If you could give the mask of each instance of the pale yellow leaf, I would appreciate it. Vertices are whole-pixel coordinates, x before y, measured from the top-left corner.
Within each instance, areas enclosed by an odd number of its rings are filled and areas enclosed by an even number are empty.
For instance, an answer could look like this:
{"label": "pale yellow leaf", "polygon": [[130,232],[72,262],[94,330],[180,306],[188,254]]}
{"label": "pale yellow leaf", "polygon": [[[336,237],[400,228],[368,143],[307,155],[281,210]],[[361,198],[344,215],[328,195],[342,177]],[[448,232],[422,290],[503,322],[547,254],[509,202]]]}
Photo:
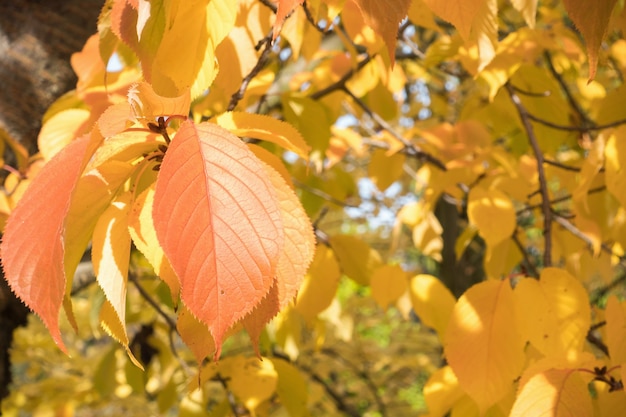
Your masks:
{"label": "pale yellow leaf", "polygon": [[38,137],[38,147],[41,154],[45,160],[49,160],[57,153],[69,143],[87,131],[92,126],[88,126],[86,122],[89,120],[91,115],[89,111],[84,109],[67,109],[56,114],[46,121],[42,127]]}
{"label": "pale yellow leaf", "polygon": [[402,268],[398,265],[384,265],[374,269],[370,283],[372,296],[379,306],[385,310],[401,296],[406,290],[408,286],[408,282],[406,274]]}
{"label": "pale yellow leaf", "polygon": [[479,235],[486,241],[488,246],[494,246],[512,236],[516,226],[516,216],[514,207],[509,197],[498,190],[488,190],[480,186],[476,186],[471,189],[468,198],[468,213],[469,221],[478,228]]}
{"label": "pale yellow leaf", "polygon": [[448,288],[444,286],[441,280],[431,275],[421,274],[413,277],[410,283],[410,296],[412,305],[416,314],[425,325],[434,329],[443,341],[446,331],[456,300]]}
{"label": "pale yellow leaf", "polygon": [[512,417],[543,416],[576,417],[594,417],[593,408],[589,391],[586,382],[581,378],[577,369],[550,369],[533,376],[520,390],[510,415]]}
{"label": "pale yellow leaf", "polygon": [[[128,215],[130,210],[131,192],[125,192],[115,199],[102,215],[96,224],[93,234],[92,253],[92,259],[97,281],[123,327],[125,327],[126,297],[128,269],[129,268],[131,239],[128,230]],[[124,333],[123,340],[127,343],[127,337]]]}
{"label": "pale yellow leaf", "polygon": [[307,160],[310,149],[299,131],[290,124],[279,120],[269,116],[251,113],[237,112],[227,112],[214,117],[210,121],[219,125],[230,131],[237,136],[260,139],[274,143],[294,153]]}
{"label": "pale yellow leaf", "polygon": [[308,322],[312,322],[318,314],[327,308],[331,303],[336,294],[341,274],[338,263],[332,250],[324,245],[318,245],[315,254],[313,261],[305,277],[296,299],[295,308]]}
{"label": "pale yellow leaf", "polygon": [[453,310],[444,341],[444,351],[449,364],[456,375],[461,387],[478,405],[482,413],[503,398],[521,372],[525,362],[524,347],[525,342],[515,326],[510,325],[515,319],[513,290],[508,280],[499,281],[491,280],[474,285],[459,299]]}
{"label": "pale yellow leaf", "polygon": [[192,99],[196,98],[210,86],[219,70],[215,58],[215,50],[217,46],[228,34],[234,25],[237,12],[237,3],[229,0],[212,0],[208,2],[201,0],[175,0],[170,6],[170,15],[152,66],[151,82],[156,92],[161,96],[174,97],[181,95],[185,90],[190,89]]}
{"label": "pale yellow leaf", "polygon": [[104,300],[103,304],[101,308],[99,317],[101,326],[109,336],[110,336],[120,343],[125,349],[131,362],[137,367],[143,370],[143,365],[139,362],[130,349],[125,323],[121,322],[116,310],[108,300]]}
{"label": "pale yellow leaf", "polygon": [[443,229],[433,212],[427,212],[424,214],[425,218],[422,221],[418,222],[413,228],[412,236],[415,247],[419,249],[422,254],[431,257],[437,261],[441,261],[441,252],[443,248],[443,240],[442,235]]}
{"label": "pale yellow leaf", "polygon": [[154,196],[154,184],[137,196],[130,211],[128,220],[129,226],[129,231],[133,241],[138,250],[143,254],[154,269],[155,274],[161,278],[168,286],[173,300],[177,303],[179,295],[180,283],[177,277],[158,242],[152,216],[152,211]]}
{"label": "pale yellow leaf", "polygon": [[330,238],[330,245],[334,252],[339,262],[340,267],[343,273],[361,285],[369,285],[373,271],[382,264],[381,255],[362,240],[354,236],[346,235],[335,235]]}

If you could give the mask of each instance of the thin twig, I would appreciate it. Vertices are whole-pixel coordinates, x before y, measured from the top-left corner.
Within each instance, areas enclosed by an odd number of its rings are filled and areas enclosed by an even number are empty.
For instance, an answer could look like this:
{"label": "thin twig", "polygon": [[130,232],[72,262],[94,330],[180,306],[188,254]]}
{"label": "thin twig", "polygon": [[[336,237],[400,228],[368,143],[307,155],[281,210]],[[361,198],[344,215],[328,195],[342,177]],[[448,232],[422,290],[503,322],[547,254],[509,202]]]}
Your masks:
{"label": "thin twig", "polygon": [[552,266],[551,250],[552,252],[552,212],[546,175],[544,167],[544,156],[539,144],[529,117],[529,113],[523,105],[519,97],[509,82],[505,85],[512,101],[518,112],[537,161],[537,170],[541,196],[542,198],[542,210],[544,217],[544,226],[543,230],[544,242],[544,254],[543,258],[545,267]]}
{"label": "thin twig", "polygon": [[222,376],[218,373],[214,378],[216,380],[221,384],[225,391],[228,402],[232,412],[235,417],[239,417],[242,416],[240,408],[233,393],[229,390],[228,385],[228,380]]}
{"label": "thin twig", "polygon": [[356,208],[360,206],[355,204],[340,200],[325,192],[316,188],[310,186],[304,183],[303,183],[296,179],[292,179],[293,183],[299,188],[332,203],[342,207],[347,207]]}
{"label": "thin twig", "polygon": [[264,49],[258,59],[256,64],[248,74],[243,79],[238,91],[233,94],[226,111],[231,111],[235,109],[240,100],[243,98],[248,86],[254,77],[258,75],[265,66],[271,51],[271,43],[272,35],[271,32],[259,42],[258,46],[264,45]]}
{"label": "thin twig", "polygon": [[516,232],[513,234],[512,239],[518,249],[522,255],[525,263],[525,268],[528,275],[536,278],[539,277],[539,273],[536,267],[530,258],[527,250],[525,249]]}
{"label": "thin twig", "polygon": [[[526,212],[531,211],[535,209],[542,208],[542,203],[538,203],[540,204],[527,205],[523,208],[517,211],[516,214],[518,216]],[[564,202],[573,198],[573,195],[570,194],[554,199],[550,201],[551,206],[560,203]],[[587,195],[592,194],[600,192],[606,190],[606,186],[598,186],[600,187],[593,188],[588,190]]]}
{"label": "thin twig", "polygon": [[585,126],[589,127],[594,125],[594,123],[582,108],[578,102],[574,97],[569,87],[566,83],[562,76],[561,76],[553,65],[550,53],[546,50],[544,53],[544,57],[546,61],[548,68],[555,79],[556,79],[565,95],[571,107]]}
{"label": "thin twig", "polygon": [[585,126],[576,126],[562,125],[554,123],[544,119],[540,118],[529,113],[528,118],[536,122],[548,127],[558,130],[580,132],[585,132],[602,130],[611,128],[626,124],[626,119],[621,119],[616,121],[601,125]]}
{"label": "thin twig", "polygon": [[311,94],[309,98],[316,100],[321,98],[333,92],[341,90],[351,78],[370,62],[374,55],[368,55],[357,64],[356,68],[352,68],[338,80],[326,87]]}
{"label": "thin twig", "polygon": [[445,164],[441,161],[428,153],[423,151],[417,146],[405,138],[401,135],[379,115],[371,110],[361,99],[356,96],[345,86],[343,86],[342,90],[351,97],[356,104],[360,107],[383,129],[392,135],[392,136],[403,144],[405,149],[403,153],[408,156],[415,157],[416,159],[423,160],[432,164],[443,171],[447,170]]}

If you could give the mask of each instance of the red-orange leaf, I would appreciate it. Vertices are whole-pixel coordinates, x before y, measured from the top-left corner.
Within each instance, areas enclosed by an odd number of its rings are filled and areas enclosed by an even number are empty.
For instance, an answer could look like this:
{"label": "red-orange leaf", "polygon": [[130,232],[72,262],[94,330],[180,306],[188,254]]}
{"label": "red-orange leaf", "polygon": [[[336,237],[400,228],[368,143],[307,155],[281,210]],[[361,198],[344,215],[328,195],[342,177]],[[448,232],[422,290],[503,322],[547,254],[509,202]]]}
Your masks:
{"label": "red-orange leaf", "polygon": [[64,241],[65,218],[69,210],[72,195],[84,166],[84,158],[90,143],[90,138],[86,136],[71,143],[46,164],[23,195],[8,221],[0,249],[6,279],[16,295],[43,320],[58,346],[66,352],[58,325],[58,315],[64,298],[66,279],[64,261],[65,246]]}
{"label": "red-orange leaf", "polygon": [[207,324],[219,349],[227,330],[256,306],[268,292],[273,282],[284,238],[280,211],[274,190],[261,163],[238,138],[219,126],[208,124],[196,125],[188,121],[182,124],[165,155],[157,181],[154,201],[153,214],[157,235],[165,253],[181,282],[181,297],[191,312],[201,321]]}

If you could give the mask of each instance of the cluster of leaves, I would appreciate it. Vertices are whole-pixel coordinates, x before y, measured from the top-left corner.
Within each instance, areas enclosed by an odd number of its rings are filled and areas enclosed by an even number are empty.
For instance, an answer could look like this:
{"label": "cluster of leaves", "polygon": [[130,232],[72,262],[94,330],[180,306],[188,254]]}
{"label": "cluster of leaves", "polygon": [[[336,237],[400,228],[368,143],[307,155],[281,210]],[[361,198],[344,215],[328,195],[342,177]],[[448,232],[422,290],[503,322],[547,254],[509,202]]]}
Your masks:
{"label": "cluster of leaves", "polygon": [[[368,365],[394,376],[400,370],[390,357],[412,348],[414,374],[432,373],[422,389],[429,416],[569,414],[612,416],[625,408],[626,304],[614,295],[625,279],[626,165],[623,72],[626,68],[626,44],[618,35],[626,26],[626,11],[616,0],[546,2],[531,0],[400,0],[385,4],[371,0],[185,1],[108,0],[100,16],[99,31],[71,61],[79,79],[76,89],[50,108],[40,136],[41,158],[8,176],[6,214],[11,213],[2,244],[3,265],[12,289],[40,316],[59,346],[65,349],[58,322],[61,306],[75,329],[103,327],[147,373],[142,378],[113,350],[102,351],[95,382],[98,395],[129,398],[129,390],[157,400],[160,413],[176,404],[181,415],[269,415],[390,414],[391,397],[378,394],[386,380],[369,378]],[[394,337],[382,356],[351,340],[367,337],[352,299],[373,299],[380,312],[389,308],[409,324],[413,313],[439,337],[446,363],[435,357],[432,343],[399,344]],[[321,351],[346,359],[362,354],[365,363],[353,373],[372,395],[350,402],[353,380],[343,384],[337,371],[314,360]],[[228,335],[234,336],[218,363],[204,363],[190,393],[178,394],[188,384],[188,362],[179,345],[188,345],[198,363],[219,353]],[[79,287],[71,278],[89,242],[98,289]],[[265,361],[236,352],[245,327]],[[354,295],[344,297],[345,277],[355,283]],[[114,55],[122,64],[119,72],[106,69]],[[96,349],[78,337],[79,353]],[[125,323],[144,324],[130,336]],[[467,290],[476,274],[481,282]]]}

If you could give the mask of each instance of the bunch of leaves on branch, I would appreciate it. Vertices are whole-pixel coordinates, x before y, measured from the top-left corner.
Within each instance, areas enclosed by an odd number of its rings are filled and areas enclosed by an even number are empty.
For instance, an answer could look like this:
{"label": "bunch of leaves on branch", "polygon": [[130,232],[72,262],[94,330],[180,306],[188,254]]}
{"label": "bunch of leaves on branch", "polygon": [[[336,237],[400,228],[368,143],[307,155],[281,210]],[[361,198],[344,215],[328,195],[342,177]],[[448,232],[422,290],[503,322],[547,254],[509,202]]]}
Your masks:
{"label": "bunch of leaves on branch", "polygon": [[[125,410],[148,406],[156,413],[221,416],[400,415],[422,411],[430,416],[545,415],[610,416],[625,410],[626,346],[626,256],[626,119],[623,80],[626,67],[626,9],[620,1],[456,0],[238,0],[183,1],[107,0],[98,20],[98,31],[71,60],[78,79],[76,89],[57,100],[45,116],[36,158],[19,152],[18,165],[4,181],[2,263],[11,289],[39,316],[62,351],[77,355],[98,354],[98,367],[76,371],[90,382],[77,406],[74,392],[37,402],[16,387],[5,408],[13,413],[29,399],[31,410],[101,407],[110,399],[124,400]],[[88,247],[97,286],[78,282],[75,272]],[[125,349],[98,350],[99,326]]]}

